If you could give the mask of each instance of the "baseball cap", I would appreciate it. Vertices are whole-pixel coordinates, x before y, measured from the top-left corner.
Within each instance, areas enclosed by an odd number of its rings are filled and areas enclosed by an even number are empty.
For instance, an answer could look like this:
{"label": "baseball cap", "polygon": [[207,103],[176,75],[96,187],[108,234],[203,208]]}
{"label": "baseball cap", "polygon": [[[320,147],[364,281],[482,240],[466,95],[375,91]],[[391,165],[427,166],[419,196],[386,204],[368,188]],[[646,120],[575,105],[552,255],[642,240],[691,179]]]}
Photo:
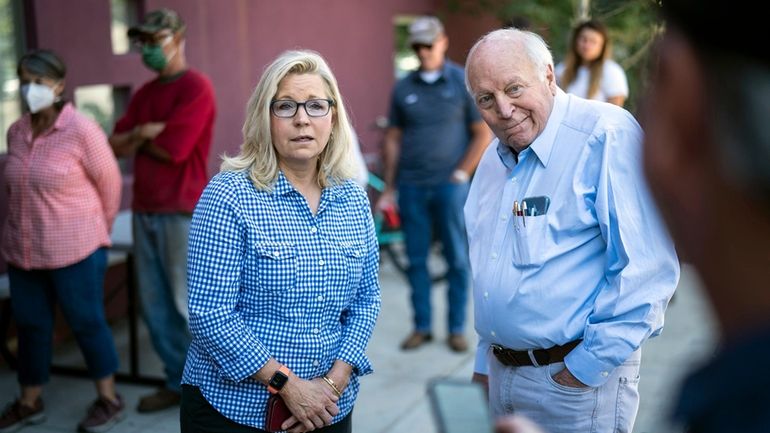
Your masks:
{"label": "baseball cap", "polygon": [[128,36],[132,38],[142,34],[152,34],[164,29],[168,29],[175,33],[185,28],[185,24],[176,12],[167,8],[157,9],[146,14],[142,23],[132,27],[128,31]]}
{"label": "baseball cap", "polygon": [[417,44],[424,44],[429,45],[433,44],[438,37],[444,33],[444,28],[440,21],[436,17],[428,16],[416,18],[409,27],[409,36],[408,41],[410,45]]}

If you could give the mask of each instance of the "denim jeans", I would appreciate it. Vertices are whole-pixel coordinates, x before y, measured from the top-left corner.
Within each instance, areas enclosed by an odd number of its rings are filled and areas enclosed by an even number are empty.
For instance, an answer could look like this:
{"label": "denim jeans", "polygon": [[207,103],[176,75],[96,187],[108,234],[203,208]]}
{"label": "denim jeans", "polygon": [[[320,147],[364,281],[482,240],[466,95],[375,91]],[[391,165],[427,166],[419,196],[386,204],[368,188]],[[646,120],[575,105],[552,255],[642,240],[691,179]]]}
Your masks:
{"label": "denim jeans", "polygon": [[18,335],[18,381],[23,386],[38,386],[48,382],[52,351],[52,340],[56,305],[58,304],[83,353],[91,378],[102,379],[114,373],[118,367],[118,358],[111,332],[105,317],[103,299],[104,292],[103,285],[108,255],[103,247],[79,262],[62,268],[46,270],[23,270],[12,266],[8,267],[12,307]]}
{"label": "denim jeans", "polygon": [[166,388],[179,392],[187,350],[191,339],[188,324],[186,271],[188,239],[191,216],[184,214],[154,214],[134,213],[133,218],[133,231],[136,279],[144,320],[149,330],[153,346],[163,363],[166,376]]}
{"label": "denim jeans", "polygon": [[465,323],[470,269],[463,211],[463,207],[467,198],[469,187],[468,182],[459,184],[447,182],[434,186],[418,186],[400,183],[398,187],[401,222],[409,264],[408,277],[411,288],[411,300],[414,313],[414,327],[417,332],[430,332],[432,317],[430,298],[432,281],[427,264],[434,231],[441,243],[443,255],[447,264],[448,300],[448,329],[450,333],[462,333]]}
{"label": "denim jeans", "polygon": [[489,352],[489,402],[493,416],[497,417],[505,414],[514,413],[528,417],[550,433],[594,432],[599,433],[632,433],[639,403],[638,387],[641,353],[640,348],[609,375],[607,381],[599,387],[574,388],[562,385],[556,382],[552,377],[566,367],[563,362],[537,367],[507,367],[502,364]]}

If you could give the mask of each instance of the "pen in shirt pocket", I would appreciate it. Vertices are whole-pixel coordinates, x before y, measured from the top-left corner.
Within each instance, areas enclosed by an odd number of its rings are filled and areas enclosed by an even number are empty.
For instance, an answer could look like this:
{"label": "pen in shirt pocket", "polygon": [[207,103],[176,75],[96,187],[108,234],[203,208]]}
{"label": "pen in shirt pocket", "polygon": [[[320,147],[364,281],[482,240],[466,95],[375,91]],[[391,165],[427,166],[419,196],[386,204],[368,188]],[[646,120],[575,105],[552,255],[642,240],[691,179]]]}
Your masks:
{"label": "pen in shirt pocket", "polygon": [[526,227],[526,221],[524,215],[524,211],[523,202],[521,208],[517,200],[515,200],[513,206],[512,213],[514,217],[514,223],[516,226],[518,221],[517,219],[518,217],[522,217],[522,221],[523,227]]}

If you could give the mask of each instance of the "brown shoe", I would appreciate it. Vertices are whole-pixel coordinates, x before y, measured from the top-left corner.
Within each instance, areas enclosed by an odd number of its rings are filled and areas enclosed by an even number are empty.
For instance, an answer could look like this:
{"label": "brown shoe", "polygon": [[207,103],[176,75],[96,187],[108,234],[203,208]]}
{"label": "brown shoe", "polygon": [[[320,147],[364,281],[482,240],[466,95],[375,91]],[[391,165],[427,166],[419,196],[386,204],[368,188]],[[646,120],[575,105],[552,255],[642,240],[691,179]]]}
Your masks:
{"label": "brown shoe", "polygon": [[163,410],[178,405],[180,402],[181,397],[180,393],[162,387],[152,394],[141,398],[137,407],[137,411],[141,413],[148,413]]}
{"label": "brown shoe", "polygon": [[461,334],[451,334],[448,339],[448,344],[451,350],[455,352],[466,352],[468,349],[468,344],[466,338]]}
{"label": "brown shoe", "polygon": [[14,432],[28,425],[32,425],[42,423],[46,419],[42,399],[38,398],[32,408],[22,404],[19,398],[10,404],[8,404],[0,417],[0,433],[7,433]]}
{"label": "brown shoe", "polygon": [[86,416],[78,425],[78,432],[85,433],[102,433],[107,431],[125,418],[124,404],[120,395],[116,395],[118,402],[113,402],[107,398],[101,397],[94,401],[89,408]]}
{"label": "brown shoe", "polygon": [[415,331],[404,340],[401,345],[401,350],[410,350],[415,349],[424,344],[432,340],[432,335],[429,333]]}

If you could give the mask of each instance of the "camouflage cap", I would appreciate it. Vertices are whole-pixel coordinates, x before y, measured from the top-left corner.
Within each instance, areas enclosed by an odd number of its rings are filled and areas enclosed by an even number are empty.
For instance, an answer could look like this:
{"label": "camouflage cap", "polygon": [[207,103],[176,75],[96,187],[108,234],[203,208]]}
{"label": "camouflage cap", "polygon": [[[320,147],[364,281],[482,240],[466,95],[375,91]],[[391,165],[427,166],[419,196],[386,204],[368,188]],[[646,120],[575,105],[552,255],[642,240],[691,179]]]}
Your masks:
{"label": "camouflage cap", "polygon": [[161,30],[168,29],[175,33],[185,29],[185,24],[176,12],[167,8],[157,9],[146,14],[142,23],[132,27],[128,31],[128,36],[132,38],[142,34],[154,34]]}
{"label": "camouflage cap", "polygon": [[417,44],[424,44],[429,45],[433,44],[440,35],[444,33],[444,28],[438,18],[431,16],[424,16],[416,19],[409,27],[409,35],[408,42],[410,45]]}

